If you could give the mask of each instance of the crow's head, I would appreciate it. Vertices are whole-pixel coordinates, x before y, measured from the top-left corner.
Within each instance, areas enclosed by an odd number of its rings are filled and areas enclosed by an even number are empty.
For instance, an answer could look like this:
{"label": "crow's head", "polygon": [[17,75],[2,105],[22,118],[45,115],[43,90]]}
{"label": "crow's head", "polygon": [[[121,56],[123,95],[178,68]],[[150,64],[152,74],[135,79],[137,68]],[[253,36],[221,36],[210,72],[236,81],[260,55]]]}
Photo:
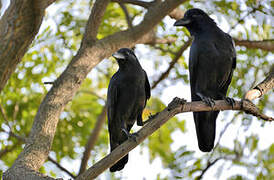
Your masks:
{"label": "crow's head", "polygon": [[138,60],[133,51],[133,50],[126,48],[122,48],[120,49],[116,52],[112,54],[112,55],[117,61],[119,65],[119,67],[123,67],[133,65],[138,65],[136,64],[140,65],[139,64]]}
{"label": "crow's head", "polygon": [[216,26],[216,24],[213,19],[210,18],[205,12],[200,9],[196,8],[192,8],[194,9],[190,9],[185,13],[183,18],[179,20],[177,20],[174,24],[174,26],[184,26],[189,30],[191,34],[201,31],[209,27]]}

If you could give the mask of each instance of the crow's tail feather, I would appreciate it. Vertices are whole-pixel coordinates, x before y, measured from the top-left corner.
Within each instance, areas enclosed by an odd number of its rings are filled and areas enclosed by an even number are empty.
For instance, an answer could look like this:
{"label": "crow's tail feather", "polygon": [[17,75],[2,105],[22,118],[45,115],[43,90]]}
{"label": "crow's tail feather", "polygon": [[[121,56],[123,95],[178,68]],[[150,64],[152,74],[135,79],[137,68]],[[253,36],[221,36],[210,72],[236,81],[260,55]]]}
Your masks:
{"label": "crow's tail feather", "polygon": [[127,163],[128,161],[128,154],[121,159],[115,164],[111,167],[110,166],[110,171],[113,172],[122,170]]}
{"label": "crow's tail feather", "polygon": [[196,132],[198,141],[199,149],[204,152],[209,152],[213,149],[214,145],[215,136],[216,126],[216,121],[219,111],[212,111],[210,112],[195,112],[193,113],[195,122]]}
{"label": "crow's tail feather", "polygon": [[[110,172],[113,172],[122,170],[127,163],[128,161],[128,154],[125,156],[116,163],[111,167],[110,168]],[[114,140],[110,140],[111,151],[112,151],[125,141],[127,140],[127,136],[122,136],[122,140],[121,140],[117,142],[112,141]]]}

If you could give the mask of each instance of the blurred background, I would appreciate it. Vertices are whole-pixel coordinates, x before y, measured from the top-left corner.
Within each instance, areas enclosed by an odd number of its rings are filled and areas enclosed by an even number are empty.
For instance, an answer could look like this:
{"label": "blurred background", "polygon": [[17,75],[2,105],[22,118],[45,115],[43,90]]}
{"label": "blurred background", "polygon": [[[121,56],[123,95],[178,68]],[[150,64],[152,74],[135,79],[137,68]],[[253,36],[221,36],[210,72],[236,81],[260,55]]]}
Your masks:
{"label": "blurred background", "polygon": [[[181,114],[171,119],[157,131],[129,154],[129,162],[122,171],[114,174],[107,171],[100,175],[97,179],[149,179],[274,179],[274,147],[273,143],[274,135],[274,124],[237,111],[225,111],[220,113],[217,122],[216,147],[212,152],[208,153],[199,152],[192,113]],[[43,98],[52,86],[43,82],[53,82],[64,70],[80,46],[86,22],[94,1],[84,0],[59,0],[47,9],[45,18],[39,32],[28,51],[0,95],[0,174],[9,168],[24,147],[22,137],[27,137],[30,131],[34,117]],[[84,169],[89,167],[109,153],[109,145],[105,105],[107,89],[110,78],[117,71],[118,65],[112,57],[104,60],[92,70],[73,99],[61,114],[49,159],[39,171],[54,177],[72,178],[78,175],[81,165]],[[273,1],[267,0],[238,0],[196,1],[190,0],[179,6],[183,12],[190,8],[201,8],[210,15],[224,32],[228,32],[236,40],[237,60],[237,65],[229,91],[228,96],[240,100],[246,92],[264,79],[274,61],[273,51],[262,48],[251,48],[247,45],[243,46],[238,46],[237,40],[248,40],[253,41],[268,40],[273,44]],[[179,28],[173,27],[174,19],[167,17],[154,29],[157,40],[148,44],[138,44],[133,48],[143,68],[147,71],[152,89],[152,96],[143,114],[144,120],[150,115],[163,110],[170,101],[176,96],[190,100],[190,93],[188,67],[188,59],[190,40],[190,35],[185,28]],[[119,31],[127,29],[139,23],[142,19],[147,10],[143,7],[129,4],[120,4],[112,2],[108,6],[96,38],[100,39]],[[274,99],[273,90],[254,102],[264,113],[270,116],[274,115]],[[9,4],[8,0],[2,0],[1,17]],[[135,125],[132,132],[136,132],[140,128]]]}

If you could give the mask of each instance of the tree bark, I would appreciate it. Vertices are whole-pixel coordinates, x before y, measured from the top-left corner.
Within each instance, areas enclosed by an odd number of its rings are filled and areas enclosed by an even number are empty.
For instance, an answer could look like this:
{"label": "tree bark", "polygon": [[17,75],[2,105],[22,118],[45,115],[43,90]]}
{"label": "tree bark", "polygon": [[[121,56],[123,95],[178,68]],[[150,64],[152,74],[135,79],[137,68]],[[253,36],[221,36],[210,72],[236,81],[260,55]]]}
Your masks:
{"label": "tree bark", "polygon": [[251,90],[248,91],[245,95],[245,99],[252,100],[260,97],[270,90],[272,90],[274,87],[274,64],[273,64],[270,69],[270,71],[268,75],[264,80]]}
{"label": "tree bark", "polygon": [[255,49],[261,49],[266,51],[270,51],[273,52],[274,50],[274,41],[273,39],[258,41],[245,40],[241,40],[236,38],[233,38],[235,42],[236,45],[240,46],[244,46],[248,48]]}
{"label": "tree bark", "polygon": [[[92,24],[94,29],[98,29],[100,24],[102,15],[105,11],[105,9],[92,10],[91,14],[88,21],[86,31],[83,38],[81,46],[79,50],[66,69],[54,83],[52,87],[43,100],[35,117],[33,125],[25,146],[23,150],[9,170],[5,172],[3,177],[6,179],[18,179],[25,170],[37,172],[47,158],[49,153],[60,114],[63,110],[65,105],[70,101],[91,69],[97,65],[102,60],[110,56],[113,52],[122,47],[131,47],[138,43],[147,42],[148,38],[146,36],[163,18],[179,5],[185,1],[183,0],[169,0],[157,4],[149,9],[141,23],[129,30],[116,33],[100,40],[94,41],[95,35],[94,30],[90,31],[91,35],[89,33],[88,27]],[[103,4],[110,2],[107,0],[97,0],[94,6],[107,7]],[[99,18],[93,18],[94,14]]]}
{"label": "tree bark", "polygon": [[111,153],[95,164],[82,174],[75,179],[80,180],[95,179],[99,175],[118,161],[147,138],[149,136],[158,129],[170,119],[176,115],[180,113],[187,112],[215,111],[222,110],[241,110],[247,113],[252,114],[261,118],[268,121],[273,121],[273,118],[267,116],[260,113],[254,104],[248,101],[235,101],[235,105],[233,107],[224,100],[219,100],[215,101],[214,107],[212,108],[201,101],[190,102],[188,103],[183,99],[178,98],[174,98],[167,108],[153,116],[151,119],[147,120],[145,126],[138,131],[134,139],[129,139],[112,151]]}
{"label": "tree bark", "polygon": [[29,46],[35,37],[38,32],[42,22],[44,16],[45,10],[49,5],[56,0],[46,0],[42,1],[38,0],[11,0],[10,6],[5,12],[3,16],[0,20],[0,93],[13,72],[14,72],[17,65],[22,59],[24,55],[27,51]]}

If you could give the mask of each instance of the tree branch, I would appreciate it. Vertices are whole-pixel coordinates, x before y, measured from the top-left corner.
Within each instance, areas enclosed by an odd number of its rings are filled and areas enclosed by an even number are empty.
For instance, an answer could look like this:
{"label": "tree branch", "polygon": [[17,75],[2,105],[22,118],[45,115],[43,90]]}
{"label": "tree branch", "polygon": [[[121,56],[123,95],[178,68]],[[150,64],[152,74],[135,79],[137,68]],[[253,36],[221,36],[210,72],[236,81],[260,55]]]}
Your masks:
{"label": "tree branch", "polygon": [[38,32],[42,22],[44,16],[45,10],[49,5],[56,0],[47,0],[43,1],[37,0],[32,1],[26,0],[22,0],[18,1],[11,1],[9,8],[5,12],[3,16],[0,20],[0,55],[0,93],[13,72],[14,72],[17,65],[22,59],[28,48]]}
{"label": "tree branch", "polygon": [[192,39],[191,37],[176,53],[174,57],[170,63],[169,62],[169,66],[167,70],[161,74],[159,78],[155,81],[151,87],[153,89],[164,79],[168,76],[171,70],[178,61],[180,58],[183,52],[191,45]]}
{"label": "tree branch", "polygon": [[169,44],[174,43],[177,39],[173,37],[160,38],[156,38],[155,36],[153,37],[152,37],[150,41],[146,42],[145,44],[151,45],[158,44]]}
{"label": "tree branch", "polygon": [[101,114],[98,117],[94,128],[91,134],[85,147],[85,151],[84,151],[80,167],[79,173],[78,173],[79,175],[83,173],[86,169],[89,157],[90,157],[90,152],[94,147],[97,140],[99,136],[99,134],[101,130],[106,118],[106,114],[107,110],[106,105],[105,105],[102,110]]}
{"label": "tree branch", "polygon": [[[76,178],[76,180],[94,179],[95,178],[108,168],[109,168],[142,142],[149,136],[158,129],[171,118],[180,113],[187,112],[215,111],[220,110],[239,110],[256,115],[260,114],[260,118],[262,116],[254,106],[251,102],[246,101],[240,102],[235,100],[235,104],[232,108],[225,100],[219,100],[215,101],[215,106],[212,108],[208,106],[201,101],[198,101],[186,103],[186,101],[178,98],[174,98],[171,103],[169,103],[168,107],[162,111],[158,113],[150,119],[148,120],[149,122],[145,124],[145,126],[138,131],[135,140],[129,139],[115,149],[109,154],[91,167],[81,175]],[[273,118],[264,116],[265,120],[273,121]]]}
{"label": "tree branch", "polygon": [[217,162],[222,159],[224,158],[219,157],[221,158],[218,158],[211,162],[208,162],[208,163],[205,169],[202,170],[200,175],[196,178],[194,178],[198,180],[202,179],[206,171],[211,167]]}
{"label": "tree branch", "polygon": [[[32,128],[25,146],[23,150],[16,160],[11,168],[4,173],[4,178],[9,179],[16,179],[26,171],[38,171],[48,156],[56,129],[60,114],[63,110],[65,105],[70,101],[91,69],[97,65],[102,60],[110,56],[113,52],[122,47],[131,47],[138,43],[149,41],[145,35],[152,30],[161,20],[175,8],[186,0],[169,0],[157,4],[149,9],[145,15],[143,21],[138,25],[129,30],[118,32],[103,39],[93,42],[86,41],[87,37],[93,37],[95,31],[93,31],[86,29],[81,46],[75,57],[71,61],[65,70],[54,83],[50,90],[45,97],[42,102],[35,117]],[[92,17],[90,17],[89,22],[87,26],[90,27]],[[99,10],[104,12],[104,8]]]}
{"label": "tree branch", "polygon": [[251,90],[248,91],[245,95],[245,99],[247,99],[251,101],[252,100],[260,97],[270,90],[274,88],[274,64],[273,64],[270,70],[269,75],[264,79],[266,80],[264,80]]}
{"label": "tree branch", "polygon": [[119,4],[125,15],[127,23],[129,28],[132,28],[133,27],[132,20],[126,7],[123,3],[119,3]]}
{"label": "tree branch", "polygon": [[107,6],[109,2],[109,0],[96,0],[91,11],[91,13],[87,22],[87,24],[85,30],[85,35],[84,35],[86,40],[90,43],[96,40],[96,38],[98,31],[100,25],[104,14]]}
{"label": "tree branch", "polygon": [[1,159],[3,155],[4,157],[7,153],[11,152],[21,144],[22,143],[18,142],[10,146],[6,147],[5,148],[0,150],[0,157]]}
{"label": "tree branch", "polygon": [[59,169],[63,171],[73,178],[76,178],[76,176],[74,175],[69,171],[65,168],[59,163],[49,156],[48,159],[49,161],[56,165]]}
{"label": "tree branch", "polygon": [[274,50],[274,39],[265,40],[257,41],[246,40],[242,40],[235,38],[233,38],[235,42],[236,45],[240,46],[244,46],[251,49],[261,49],[266,51],[270,51],[273,52]]}
{"label": "tree branch", "polygon": [[154,5],[155,3],[154,1],[148,2],[136,0],[112,0],[112,2],[122,3],[126,3],[135,5],[143,7],[148,9],[150,7]]}

